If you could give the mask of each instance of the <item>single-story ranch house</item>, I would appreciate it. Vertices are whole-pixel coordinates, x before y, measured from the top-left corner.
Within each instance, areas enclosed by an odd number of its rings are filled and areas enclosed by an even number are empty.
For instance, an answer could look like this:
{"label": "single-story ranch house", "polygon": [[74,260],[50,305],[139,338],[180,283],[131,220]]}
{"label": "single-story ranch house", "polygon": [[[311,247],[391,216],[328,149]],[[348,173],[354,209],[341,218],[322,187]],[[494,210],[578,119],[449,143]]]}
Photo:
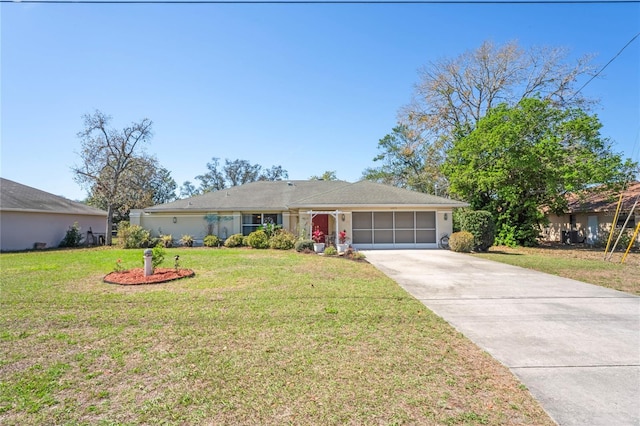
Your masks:
{"label": "single-story ranch house", "polygon": [[348,241],[357,249],[394,248],[437,248],[441,238],[452,233],[452,209],[459,207],[467,207],[467,203],[368,181],[355,182],[310,180],[306,181],[260,181],[247,184],[130,212],[130,223],[150,230],[153,236],[172,235],[175,240],[188,233],[199,243],[209,233],[224,239],[239,232],[245,236],[267,222],[279,225],[299,236],[310,239],[312,231],[318,227],[326,236],[326,242],[334,242],[339,231],[346,231]]}
{"label": "single-story ranch house", "polygon": [[[614,217],[617,209],[620,194],[609,191],[602,192],[598,191],[594,191],[581,194],[571,194],[568,198],[568,209],[566,214],[562,215],[548,214],[549,224],[543,231],[544,236],[547,241],[568,243],[605,244],[612,228]],[[630,215],[634,203],[640,196],[640,182],[629,182],[623,193],[623,199],[615,226],[620,229],[627,220],[626,229],[633,231],[640,219],[640,201],[634,212]]]}
{"label": "single-story ranch house", "polygon": [[64,238],[68,229],[77,222],[83,235],[90,230],[95,232],[94,236],[104,235],[106,224],[107,212],[81,203],[77,202],[6,179],[0,177],[0,251],[12,251],[49,247],[57,247]]}

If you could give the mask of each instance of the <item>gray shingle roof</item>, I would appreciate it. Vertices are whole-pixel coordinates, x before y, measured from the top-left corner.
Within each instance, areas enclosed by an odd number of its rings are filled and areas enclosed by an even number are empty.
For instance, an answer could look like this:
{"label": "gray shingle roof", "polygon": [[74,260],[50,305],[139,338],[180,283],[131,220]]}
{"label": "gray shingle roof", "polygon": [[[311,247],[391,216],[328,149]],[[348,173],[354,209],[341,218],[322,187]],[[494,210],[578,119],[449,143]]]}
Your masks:
{"label": "gray shingle roof", "polygon": [[255,182],[151,207],[143,210],[149,212],[174,211],[280,211],[292,208],[380,206],[418,206],[465,207],[466,203],[367,181],[352,183],[341,181],[328,181],[310,180],[308,181],[265,181]]}
{"label": "gray shingle roof", "polygon": [[85,215],[106,216],[107,212],[84,204],[31,187],[6,179],[0,177],[0,211],[42,212],[64,214],[78,214]]}

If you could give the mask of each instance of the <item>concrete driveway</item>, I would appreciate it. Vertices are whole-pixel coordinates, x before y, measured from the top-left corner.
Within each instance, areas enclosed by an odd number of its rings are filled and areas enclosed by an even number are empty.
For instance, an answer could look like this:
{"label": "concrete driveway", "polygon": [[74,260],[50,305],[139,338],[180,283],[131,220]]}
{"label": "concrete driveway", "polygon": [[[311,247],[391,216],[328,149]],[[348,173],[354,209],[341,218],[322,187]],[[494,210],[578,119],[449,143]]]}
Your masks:
{"label": "concrete driveway", "polygon": [[443,250],[376,250],[364,252],[368,261],[398,283],[421,302],[510,369],[529,390],[551,417],[560,425],[640,425],[640,297],[576,281]]}

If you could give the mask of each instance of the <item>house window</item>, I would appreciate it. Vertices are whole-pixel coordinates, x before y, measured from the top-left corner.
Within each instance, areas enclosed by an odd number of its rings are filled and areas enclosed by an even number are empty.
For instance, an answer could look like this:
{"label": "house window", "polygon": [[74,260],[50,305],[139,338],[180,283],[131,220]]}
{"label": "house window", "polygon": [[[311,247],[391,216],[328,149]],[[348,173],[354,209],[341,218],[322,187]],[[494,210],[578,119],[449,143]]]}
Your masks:
{"label": "house window", "polygon": [[[629,212],[625,212],[627,213],[620,213],[617,220],[616,227],[617,228],[622,228],[622,227],[629,216]],[[632,215],[629,219],[628,223],[627,221],[626,229],[632,229],[636,227],[636,216]]]}
{"label": "house window", "polygon": [[242,215],[242,234],[246,236],[255,231],[264,224],[271,224],[282,225],[282,215],[275,213],[248,213]]}

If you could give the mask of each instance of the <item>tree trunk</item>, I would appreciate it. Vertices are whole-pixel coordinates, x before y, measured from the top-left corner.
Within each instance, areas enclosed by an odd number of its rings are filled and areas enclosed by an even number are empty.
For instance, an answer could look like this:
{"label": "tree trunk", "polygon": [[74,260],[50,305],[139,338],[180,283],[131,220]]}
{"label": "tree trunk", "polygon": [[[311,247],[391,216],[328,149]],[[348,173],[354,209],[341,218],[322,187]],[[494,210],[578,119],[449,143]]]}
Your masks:
{"label": "tree trunk", "polygon": [[105,243],[108,247],[112,245],[112,232],[111,232],[113,220],[113,206],[109,203],[107,210],[108,215],[107,216],[106,230],[105,237]]}

